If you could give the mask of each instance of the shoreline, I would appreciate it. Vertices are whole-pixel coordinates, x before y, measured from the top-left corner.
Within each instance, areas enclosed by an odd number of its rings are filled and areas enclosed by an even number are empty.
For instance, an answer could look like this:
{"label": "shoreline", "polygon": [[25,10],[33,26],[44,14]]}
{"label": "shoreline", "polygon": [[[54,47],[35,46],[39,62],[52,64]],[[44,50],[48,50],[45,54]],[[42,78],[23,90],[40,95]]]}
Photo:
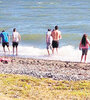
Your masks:
{"label": "shoreline", "polygon": [[[0,64],[1,62],[0,67],[0,73],[3,74],[1,73],[5,74],[3,73],[8,74],[16,74],[27,75],[39,78],[50,78],[56,80],[66,80],[71,81],[86,80],[90,80],[90,63],[85,63],[75,62],[67,61],[51,60],[47,60],[39,59],[29,58],[13,57],[5,57],[11,59],[10,63],[9,61],[8,64],[3,64],[1,61]],[[2,57],[4,57],[3,55]]]}

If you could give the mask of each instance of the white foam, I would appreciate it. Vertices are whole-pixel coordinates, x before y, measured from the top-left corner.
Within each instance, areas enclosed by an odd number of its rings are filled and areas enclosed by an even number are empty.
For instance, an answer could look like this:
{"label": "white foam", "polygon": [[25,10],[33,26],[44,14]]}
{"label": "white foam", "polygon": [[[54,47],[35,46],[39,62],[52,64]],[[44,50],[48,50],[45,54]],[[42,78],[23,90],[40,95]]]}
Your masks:
{"label": "white foam", "polygon": [[[18,50],[19,48],[19,56],[22,57],[29,57],[38,59],[42,59],[55,60],[70,61],[80,62],[82,51],[77,48],[72,47],[74,46],[67,45],[69,46],[62,46],[62,47],[58,49],[58,56],[56,53],[53,55],[49,56],[48,57],[46,48],[44,49],[36,48],[32,46],[28,47],[30,46],[19,46]],[[87,62],[90,62],[90,50],[88,51]],[[3,52],[3,50],[1,46],[0,47],[0,56]],[[12,54],[12,47],[10,47],[11,51],[11,56]]]}

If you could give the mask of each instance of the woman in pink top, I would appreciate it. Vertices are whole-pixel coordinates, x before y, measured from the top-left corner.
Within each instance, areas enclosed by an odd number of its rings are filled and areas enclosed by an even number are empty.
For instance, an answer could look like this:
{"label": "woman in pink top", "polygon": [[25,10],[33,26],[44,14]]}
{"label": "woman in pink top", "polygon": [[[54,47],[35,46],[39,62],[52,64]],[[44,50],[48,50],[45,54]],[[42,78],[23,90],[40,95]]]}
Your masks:
{"label": "woman in pink top", "polygon": [[79,47],[79,49],[83,49],[82,50],[81,63],[84,55],[85,55],[84,63],[85,62],[86,62],[87,55],[88,49],[90,45],[90,43],[88,39],[86,34],[84,34],[81,40]]}

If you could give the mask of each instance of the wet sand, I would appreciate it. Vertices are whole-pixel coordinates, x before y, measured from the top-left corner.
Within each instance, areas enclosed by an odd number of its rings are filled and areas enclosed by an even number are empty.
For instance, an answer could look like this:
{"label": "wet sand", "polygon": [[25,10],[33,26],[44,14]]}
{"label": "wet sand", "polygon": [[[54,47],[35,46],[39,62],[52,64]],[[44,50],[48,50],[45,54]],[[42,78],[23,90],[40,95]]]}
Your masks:
{"label": "wet sand", "polygon": [[12,57],[6,57],[9,58],[11,61],[6,64],[7,63],[0,62],[0,73],[18,74],[23,74],[39,78],[51,78],[55,80],[67,80],[71,81],[71,80],[75,81],[80,80],[90,80],[90,63],[86,63],[85,65],[85,63],[73,62],[62,61],[52,60],[48,60],[36,59],[28,58]]}

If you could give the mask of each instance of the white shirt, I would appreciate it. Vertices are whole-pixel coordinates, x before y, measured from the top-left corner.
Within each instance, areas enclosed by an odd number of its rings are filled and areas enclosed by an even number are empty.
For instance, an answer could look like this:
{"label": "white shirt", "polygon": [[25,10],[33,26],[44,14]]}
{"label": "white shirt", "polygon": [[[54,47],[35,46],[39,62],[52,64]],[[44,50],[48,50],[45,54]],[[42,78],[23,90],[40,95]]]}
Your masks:
{"label": "white shirt", "polygon": [[12,37],[13,35],[13,42],[19,42],[19,33],[17,32],[13,32]]}
{"label": "white shirt", "polygon": [[45,34],[48,35],[48,40],[47,38],[48,43],[52,43],[52,40],[51,31],[49,31]]}

